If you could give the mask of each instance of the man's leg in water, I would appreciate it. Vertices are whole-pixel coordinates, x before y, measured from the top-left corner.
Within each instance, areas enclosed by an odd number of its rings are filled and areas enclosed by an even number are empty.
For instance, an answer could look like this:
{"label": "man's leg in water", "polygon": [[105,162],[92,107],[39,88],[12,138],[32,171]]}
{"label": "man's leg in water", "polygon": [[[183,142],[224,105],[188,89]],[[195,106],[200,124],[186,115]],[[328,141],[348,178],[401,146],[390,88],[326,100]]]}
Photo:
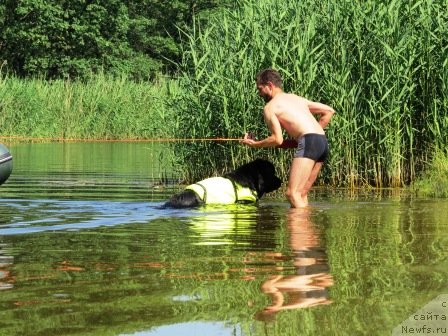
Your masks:
{"label": "man's leg in water", "polygon": [[308,202],[308,193],[311,188],[313,185],[323,165],[323,162],[316,162],[314,166],[306,184],[304,188],[304,190],[302,194],[302,198],[307,204]]}
{"label": "man's leg in water", "polygon": [[308,205],[307,199],[303,199],[302,195],[306,195],[307,191],[305,189],[313,171],[316,162],[308,158],[300,157],[298,158],[294,158],[292,162],[288,186],[286,193],[286,195],[291,205],[291,207],[295,208],[304,207]]}

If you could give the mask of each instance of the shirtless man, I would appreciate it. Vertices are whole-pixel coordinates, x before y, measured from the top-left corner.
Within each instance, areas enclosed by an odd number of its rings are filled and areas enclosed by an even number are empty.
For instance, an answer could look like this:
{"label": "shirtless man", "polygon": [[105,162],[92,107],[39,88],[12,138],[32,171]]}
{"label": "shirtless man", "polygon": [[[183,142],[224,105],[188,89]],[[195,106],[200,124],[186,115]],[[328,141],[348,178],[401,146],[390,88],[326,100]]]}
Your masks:
{"label": "shirtless man", "polygon": [[[304,207],[308,205],[307,195],[328,155],[328,145],[324,130],[335,111],[330,107],[324,104],[310,101],[297,95],[283,92],[282,87],[282,80],[279,73],[271,68],[259,72],[256,78],[257,89],[260,96],[265,100],[266,104],[263,111],[266,124],[272,134],[266,138],[257,142],[249,133],[246,133],[241,143],[253,148],[270,147],[277,147],[283,143],[282,128],[293,138],[298,140],[298,146],[292,163],[286,195],[293,208]],[[320,115],[319,121],[312,115]]]}

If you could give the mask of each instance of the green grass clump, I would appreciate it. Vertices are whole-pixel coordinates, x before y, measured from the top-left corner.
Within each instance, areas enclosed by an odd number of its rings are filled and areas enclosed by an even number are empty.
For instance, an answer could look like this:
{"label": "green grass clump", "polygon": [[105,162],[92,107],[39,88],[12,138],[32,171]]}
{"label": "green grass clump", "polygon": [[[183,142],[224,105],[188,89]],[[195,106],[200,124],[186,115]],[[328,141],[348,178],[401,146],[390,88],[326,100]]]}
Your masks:
{"label": "green grass clump", "polygon": [[411,189],[417,196],[436,197],[448,197],[448,151],[437,150],[434,155],[430,163],[420,176],[411,184]]}

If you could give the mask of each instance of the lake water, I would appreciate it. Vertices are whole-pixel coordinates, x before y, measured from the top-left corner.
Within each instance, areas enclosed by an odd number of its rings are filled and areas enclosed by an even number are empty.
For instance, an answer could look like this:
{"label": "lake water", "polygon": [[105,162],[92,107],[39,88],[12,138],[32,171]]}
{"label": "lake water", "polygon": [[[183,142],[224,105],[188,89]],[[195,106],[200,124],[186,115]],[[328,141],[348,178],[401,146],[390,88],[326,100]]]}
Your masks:
{"label": "lake water", "polygon": [[291,210],[285,199],[264,199],[256,206],[211,207],[188,210],[159,209],[160,204],[181,187],[172,184],[173,172],[165,160],[166,150],[153,144],[137,143],[6,143],[14,157],[14,170],[8,181],[0,187],[0,335],[208,335],[212,336],[243,335],[390,335],[395,327],[439,295],[448,293],[448,200],[416,199],[401,191],[350,193],[337,190],[315,190],[310,197],[311,206],[304,210]]}

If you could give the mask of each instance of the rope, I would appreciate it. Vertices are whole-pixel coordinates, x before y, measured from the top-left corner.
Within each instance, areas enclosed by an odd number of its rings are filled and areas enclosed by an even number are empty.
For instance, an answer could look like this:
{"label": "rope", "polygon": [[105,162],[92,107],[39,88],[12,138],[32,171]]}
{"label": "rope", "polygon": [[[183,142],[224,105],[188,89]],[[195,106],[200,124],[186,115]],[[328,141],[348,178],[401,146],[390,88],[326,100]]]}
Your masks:
{"label": "rope", "polygon": [[219,142],[230,141],[238,141],[243,140],[238,138],[166,138],[144,139],[87,139],[65,138],[39,137],[33,137],[11,136],[0,136],[0,139],[5,140],[35,141],[42,142],[186,142],[215,141]]}

